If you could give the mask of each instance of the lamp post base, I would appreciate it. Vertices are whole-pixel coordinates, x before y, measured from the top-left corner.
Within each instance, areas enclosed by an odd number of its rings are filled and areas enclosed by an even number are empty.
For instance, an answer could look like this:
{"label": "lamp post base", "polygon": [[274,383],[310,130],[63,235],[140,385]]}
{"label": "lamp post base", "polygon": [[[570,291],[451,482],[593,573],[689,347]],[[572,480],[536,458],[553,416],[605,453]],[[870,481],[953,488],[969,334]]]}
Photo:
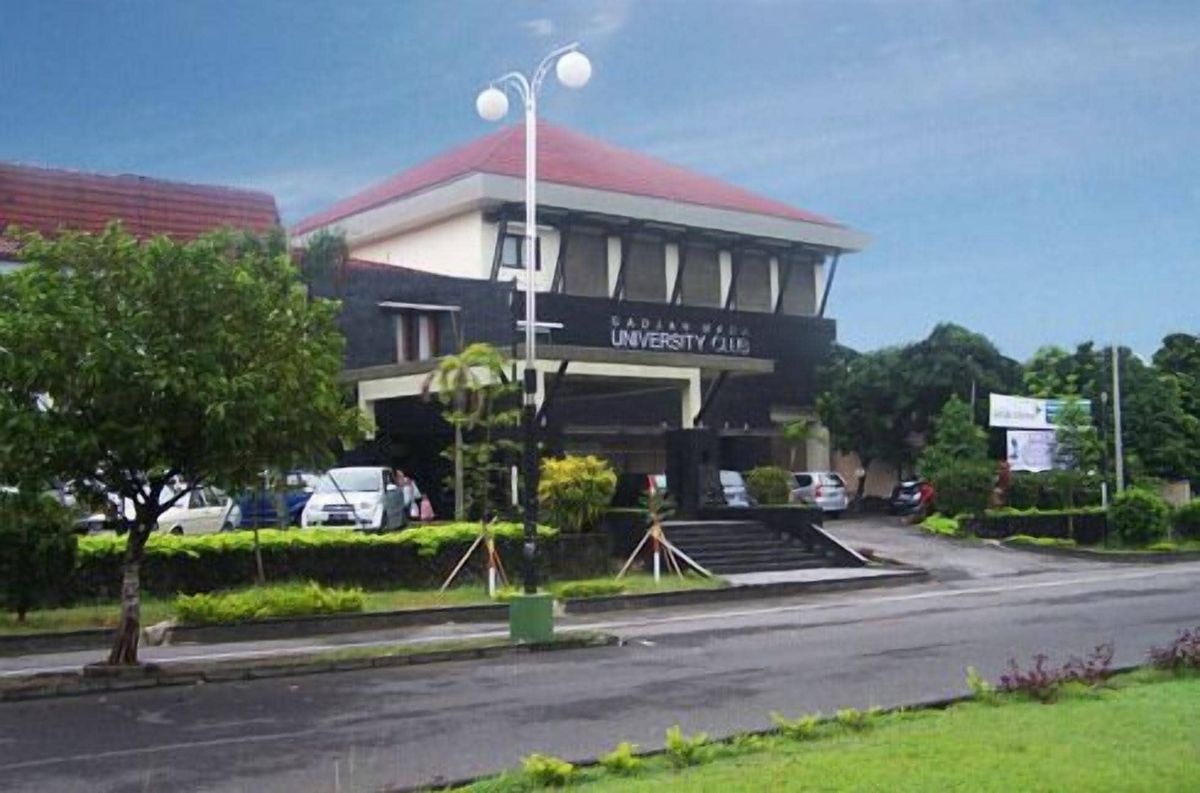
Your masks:
{"label": "lamp post base", "polygon": [[509,620],[511,641],[519,643],[537,643],[553,641],[554,635],[553,596],[547,593],[523,594],[514,597],[509,604],[510,611]]}

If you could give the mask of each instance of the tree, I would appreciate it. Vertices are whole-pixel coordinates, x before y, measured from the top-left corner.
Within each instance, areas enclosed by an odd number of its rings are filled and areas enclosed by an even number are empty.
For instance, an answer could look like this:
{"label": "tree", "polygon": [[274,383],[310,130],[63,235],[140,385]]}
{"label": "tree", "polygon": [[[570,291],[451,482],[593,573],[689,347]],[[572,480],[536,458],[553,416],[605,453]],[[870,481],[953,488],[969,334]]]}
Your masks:
{"label": "tree", "polygon": [[[518,409],[502,407],[504,399],[516,392],[516,387],[506,376],[507,361],[504,355],[489,343],[473,343],[456,355],[445,356],[424,384],[425,391],[436,385],[438,396],[444,407],[446,419],[454,429],[454,443],[451,452],[454,463],[455,519],[464,521],[468,511],[467,496],[471,494],[484,517],[488,511],[488,497],[495,472],[495,459],[498,452],[514,445],[511,440],[494,436],[494,430],[516,425],[520,417]],[[475,429],[482,430],[482,436],[467,442],[464,434]]]}
{"label": "tree", "polygon": [[[1063,400],[1061,407],[1055,417],[1056,435],[1056,462],[1063,469],[1084,473],[1095,470],[1099,465],[1101,446],[1089,410],[1084,407],[1084,403],[1077,397],[1072,395]],[[1069,500],[1067,506],[1073,506],[1073,501]]]}
{"label": "tree", "polygon": [[934,421],[933,440],[923,450],[919,459],[919,468],[922,476],[936,481],[938,473],[965,463],[978,463],[987,461],[987,435],[985,430],[975,424],[969,404],[965,403],[956,395],[951,395]]}
{"label": "tree", "polygon": [[164,510],[209,483],[234,490],[250,485],[264,467],[290,468],[328,460],[334,440],[354,440],[364,425],[336,380],[342,364],[343,340],[335,325],[336,303],[309,299],[280,233],[262,237],[219,231],[185,244],[161,237],[141,242],[114,224],[100,234],[65,233],[50,241],[35,234],[20,236],[26,267],[0,280],[0,478],[28,484],[53,479],[75,482],[78,487],[115,494],[131,503],[135,517],[127,538],[123,566],[121,614],[109,663],[136,664],[140,629],[139,572],[146,543]]}
{"label": "tree", "polygon": [[1200,420],[1200,336],[1186,333],[1176,333],[1165,336],[1160,349],[1153,354],[1153,365],[1162,373],[1173,375],[1179,384],[1183,409],[1191,416]]}
{"label": "tree", "polygon": [[814,435],[815,429],[815,423],[810,420],[794,420],[784,425],[781,432],[782,438],[789,451],[789,470],[795,470],[796,466],[795,460],[798,449],[805,445]]}
{"label": "tree", "polygon": [[76,539],[72,532],[72,522],[67,510],[52,499],[39,493],[20,492],[16,493],[0,493],[0,601],[7,610],[17,613],[18,622],[24,622],[28,611],[40,603],[56,603],[63,599],[65,585],[74,569],[76,554]]}

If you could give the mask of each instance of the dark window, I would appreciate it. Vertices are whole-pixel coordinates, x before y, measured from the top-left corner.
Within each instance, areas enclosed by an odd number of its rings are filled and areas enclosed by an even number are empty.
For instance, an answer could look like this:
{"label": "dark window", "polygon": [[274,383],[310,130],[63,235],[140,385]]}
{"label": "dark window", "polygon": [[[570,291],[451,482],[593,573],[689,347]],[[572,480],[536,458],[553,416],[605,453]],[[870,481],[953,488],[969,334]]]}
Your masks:
{"label": "dark window", "polygon": [[800,487],[809,487],[813,482],[812,476],[805,474],[797,474],[796,477],[797,485]]}
{"label": "dark window", "polygon": [[[525,243],[524,236],[516,234],[506,234],[503,238],[501,244],[501,266],[508,268],[524,269],[525,265],[524,253]],[[541,271],[541,249],[539,236],[535,245],[537,254],[535,264],[535,269]]]}
{"label": "dark window", "polygon": [[405,311],[395,317],[396,326],[397,360],[401,362],[424,360],[439,356],[438,314]]}

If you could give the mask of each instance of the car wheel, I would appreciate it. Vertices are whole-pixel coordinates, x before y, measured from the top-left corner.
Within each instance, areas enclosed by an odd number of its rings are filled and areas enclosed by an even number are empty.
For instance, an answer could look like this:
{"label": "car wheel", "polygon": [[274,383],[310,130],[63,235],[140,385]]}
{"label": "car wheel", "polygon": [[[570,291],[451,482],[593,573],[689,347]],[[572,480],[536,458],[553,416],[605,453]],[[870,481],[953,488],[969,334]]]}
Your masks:
{"label": "car wheel", "polygon": [[230,522],[226,521],[222,527],[222,531],[226,532],[233,531],[235,526]]}
{"label": "car wheel", "polygon": [[841,517],[842,513],[841,511],[834,511],[829,513],[830,517],[834,519],[838,519]]}
{"label": "car wheel", "polygon": [[382,513],[379,527],[379,531],[383,532],[388,530],[389,526],[389,520],[388,515],[386,511]]}
{"label": "car wheel", "polygon": [[184,532],[182,526],[176,526],[171,529],[169,533],[176,536],[182,536]]}

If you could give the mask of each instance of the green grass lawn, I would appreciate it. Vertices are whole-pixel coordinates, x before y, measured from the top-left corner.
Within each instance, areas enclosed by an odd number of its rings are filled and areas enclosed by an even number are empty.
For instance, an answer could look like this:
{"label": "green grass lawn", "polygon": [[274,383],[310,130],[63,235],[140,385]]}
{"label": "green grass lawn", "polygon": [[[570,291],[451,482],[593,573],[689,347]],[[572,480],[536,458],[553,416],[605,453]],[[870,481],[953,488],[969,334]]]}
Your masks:
{"label": "green grass lawn", "polygon": [[[73,630],[102,627],[115,627],[119,616],[119,605],[115,602],[82,605],[66,608],[34,610],[29,613],[25,623],[18,623],[14,614],[0,613],[0,635]],[[482,586],[471,585],[452,588],[444,593],[434,590],[405,590],[371,591],[365,593],[364,611],[370,612],[486,604],[491,602]],[[634,594],[702,588],[714,588],[725,585],[723,581],[691,575],[682,578],[664,575],[656,586],[652,575],[639,573],[624,577],[625,593]],[[142,600],[142,623],[147,626],[172,618],[174,614],[172,598],[144,596]],[[588,581],[612,581],[608,578]]]}
{"label": "green grass lawn", "polygon": [[[997,706],[971,702],[942,711],[930,710],[880,716],[873,728],[856,734],[825,724],[816,740],[798,741],[776,736],[715,746],[711,763],[674,772],[663,757],[648,758],[640,773],[626,778],[594,768],[580,771],[579,786],[589,791],[804,791],[1033,791],[1179,791],[1200,789],[1200,677],[1169,677],[1160,673],[1141,672],[1121,678],[1113,690],[1070,695],[1052,705],[1009,701]],[[522,774],[515,772],[473,785],[474,791],[512,791],[530,788]]]}

